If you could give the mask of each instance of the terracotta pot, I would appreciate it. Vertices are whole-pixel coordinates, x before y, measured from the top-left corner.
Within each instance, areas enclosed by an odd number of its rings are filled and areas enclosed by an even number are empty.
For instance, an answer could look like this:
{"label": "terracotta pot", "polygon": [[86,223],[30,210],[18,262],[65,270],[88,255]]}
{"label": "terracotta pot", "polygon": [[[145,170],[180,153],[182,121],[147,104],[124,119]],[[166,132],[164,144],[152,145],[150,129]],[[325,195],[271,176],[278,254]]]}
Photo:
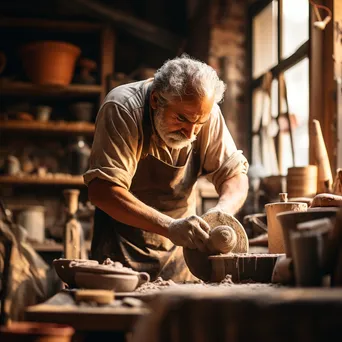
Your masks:
{"label": "terracotta pot", "polygon": [[113,290],[116,292],[131,292],[144,283],[150,280],[149,274],[143,272],[135,274],[103,274],[99,273],[77,272],[75,276],[75,282],[79,288],[94,289]]}
{"label": "terracotta pot", "polygon": [[5,327],[0,327],[0,340],[10,342],[32,341],[37,342],[67,342],[71,341],[75,331],[72,327],[66,325],[50,323],[22,322],[15,322]]}
{"label": "terracotta pot", "polygon": [[81,52],[81,50],[76,46],[66,42],[46,41],[42,41],[38,42],[33,42],[26,45],[21,48],[20,53],[22,60],[24,69],[29,79],[34,83],[42,85],[61,85],[61,86],[70,84],[74,73],[75,63]]}

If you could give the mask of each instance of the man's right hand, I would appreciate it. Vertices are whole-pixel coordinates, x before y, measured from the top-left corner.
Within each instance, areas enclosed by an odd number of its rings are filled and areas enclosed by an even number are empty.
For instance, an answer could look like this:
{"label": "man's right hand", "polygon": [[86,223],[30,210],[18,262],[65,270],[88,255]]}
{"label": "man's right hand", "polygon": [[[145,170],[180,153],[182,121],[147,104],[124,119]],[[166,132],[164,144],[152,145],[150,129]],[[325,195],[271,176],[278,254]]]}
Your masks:
{"label": "man's right hand", "polygon": [[209,237],[210,225],[199,216],[194,215],[183,219],[177,219],[173,221],[170,225],[168,229],[169,235],[170,240],[176,245],[181,246],[192,249],[198,249],[201,251],[207,251],[206,245],[208,241]]}

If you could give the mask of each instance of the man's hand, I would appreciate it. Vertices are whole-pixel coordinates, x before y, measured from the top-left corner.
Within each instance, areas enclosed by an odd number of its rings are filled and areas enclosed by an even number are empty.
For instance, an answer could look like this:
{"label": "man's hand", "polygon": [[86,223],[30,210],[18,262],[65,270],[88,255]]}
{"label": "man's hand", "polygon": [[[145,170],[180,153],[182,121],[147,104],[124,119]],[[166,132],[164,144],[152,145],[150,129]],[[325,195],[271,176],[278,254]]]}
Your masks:
{"label": "man's hand", "polygon": [[177,219],[173,221],[170,225],[168,229],[170,239],[174,244],[192,249],[198,249],[201,251],[206,251],[206,244],[209,238],[209,234],[210,226],[199,216],[194,215],[183,219]]}

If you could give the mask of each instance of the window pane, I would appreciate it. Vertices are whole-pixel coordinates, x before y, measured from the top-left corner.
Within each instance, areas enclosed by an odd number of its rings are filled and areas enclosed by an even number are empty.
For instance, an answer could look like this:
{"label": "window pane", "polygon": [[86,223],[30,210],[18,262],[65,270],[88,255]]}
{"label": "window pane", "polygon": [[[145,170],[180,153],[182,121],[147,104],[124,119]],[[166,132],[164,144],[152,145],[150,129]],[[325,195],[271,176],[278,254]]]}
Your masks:
{"label": "window pane", "polygon": [[277,175],[279,174],[277,158],[277,154],[276,153],[274,137],[273,136],[269,134],[268,128],[265,127],[262,132],[261,140],[262,138],[261,145],[262,150],[261,152],[263,165],[265,169],[265,172],[266,176],[273,175]]}
{"label": "window pane", "polygon": [[282,21],[283,25],[282,30],[282,58],[285,59],[291,55],[304,43],[309,39],[309,4],[308,0],[283,0],[283,16]]}
{"label": "window pane", "polygon": [[305,58],[284,73],[285,80],[287,88],[288,99],[290,116],[291,116],[291,123],[293,134],[295,153],[295,166],[303,166],[308,164],[309,160],[309,134],[308,130],[309,110],[309,62],[308,58]]}
{"label": "window pane", "polygon": [[270,69],[277,64],[278,60],[277,55],[277,11],[277,1],[273,1],[255,17],[253,19],[253,78],[256,78]]}

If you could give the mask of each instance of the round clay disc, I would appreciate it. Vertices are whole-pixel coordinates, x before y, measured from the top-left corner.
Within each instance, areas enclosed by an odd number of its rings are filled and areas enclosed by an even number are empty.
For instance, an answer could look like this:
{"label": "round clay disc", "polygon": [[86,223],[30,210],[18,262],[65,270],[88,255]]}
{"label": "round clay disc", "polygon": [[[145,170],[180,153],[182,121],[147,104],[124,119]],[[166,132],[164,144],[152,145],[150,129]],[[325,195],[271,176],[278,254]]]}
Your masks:
{"label": "round clay disc", "polygon": [[212,268],[211,262],[208,257],[209,257],[209,253],[202,252],[196,249],[183,248],[183,256],[186,263],[191,273],[196,277],[204,281],[209,281],[211,276]]}
{"label": "round clay disc", "polygon": [[247,235],[244,228],[236,218],[229,214],[222,212],[210,212],[201,216],[209,225],[212,229],[218,226],[225,225],[230,226],[235,232],[237,236],[237,242],[234,248],[230,253],[248,253],[249,248],[249,244]]}

